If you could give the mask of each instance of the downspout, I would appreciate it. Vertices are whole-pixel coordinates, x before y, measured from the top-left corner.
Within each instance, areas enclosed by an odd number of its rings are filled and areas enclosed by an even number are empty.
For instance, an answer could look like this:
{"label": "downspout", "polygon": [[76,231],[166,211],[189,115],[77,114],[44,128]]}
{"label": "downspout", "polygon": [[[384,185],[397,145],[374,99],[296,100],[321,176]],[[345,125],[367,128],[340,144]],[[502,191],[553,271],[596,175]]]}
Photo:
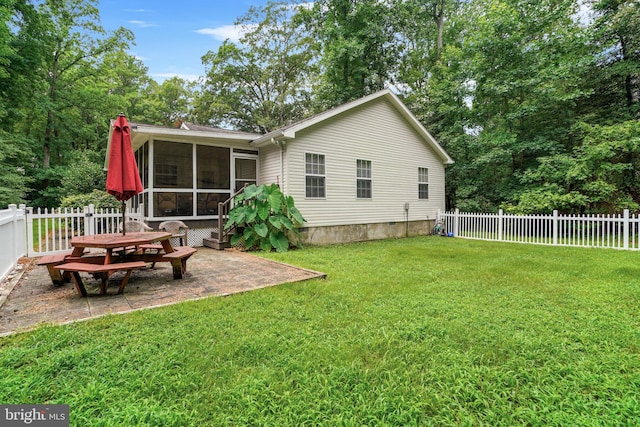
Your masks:
{"label": "downspout", "polygon": [[284,188],[289,184],[285,181],[284,174],[284,152],[286,144],[284,140],[276,140],[275,138],[271,138],[272,143],[280,148],[280,173],[281,187],[281,191],[286,194],[287,192],[287,188]]}

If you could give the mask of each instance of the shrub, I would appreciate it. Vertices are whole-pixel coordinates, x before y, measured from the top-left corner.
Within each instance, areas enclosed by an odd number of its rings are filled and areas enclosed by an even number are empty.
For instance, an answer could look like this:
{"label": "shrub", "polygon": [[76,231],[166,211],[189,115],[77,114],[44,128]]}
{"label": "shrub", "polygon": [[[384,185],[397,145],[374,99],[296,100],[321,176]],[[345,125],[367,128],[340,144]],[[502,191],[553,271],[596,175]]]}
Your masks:
{"label": "shrub", "polygon": [[231,239],[231,244],[236,245],[244,239],[244,244],[247,249],[260,249],[268,252],[275,248],[277,252],[286,252],[290,246],[299,246],[297,227],[301,226],[305,220],[294,204],[293,198],[284,194],[276,184],[258,186],[254,185],[247,186],[235,199],[235,206],[231,209],[225,229],[227,230],[235,226],[236,230]]}
{"label": "shrub", "polygon": [[62,198],[61,207],[68,207],[79,208],[93,204],[96,209],[106,209],[110,208],[117,209],[121,209],[121,203],[116,198],[109,194],[104,190],[99,190],[95,189],[90,193],[73,195]]}

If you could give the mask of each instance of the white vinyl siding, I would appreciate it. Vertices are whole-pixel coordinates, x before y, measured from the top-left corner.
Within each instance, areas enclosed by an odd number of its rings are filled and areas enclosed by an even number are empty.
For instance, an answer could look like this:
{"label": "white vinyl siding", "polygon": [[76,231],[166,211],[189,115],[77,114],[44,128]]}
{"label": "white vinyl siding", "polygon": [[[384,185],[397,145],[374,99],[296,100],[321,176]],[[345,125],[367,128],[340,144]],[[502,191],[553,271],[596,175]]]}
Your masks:
{"label": "white vinyl siding", "polygon": [[[384,99],[378,99],[350,110],[297,133],[294,139],[286,143],[287,193],[294,197],[297,206],[307,221],[304,225],[309,227],[390,222],[402,222],[406,220],[404,205],[409,202],[409,220],[435,219],[438,209],[445,210],[445,178],[443,162],[391,103]],[[323,153],[326,159],[325,170],[325,199],[306,198],[305,153]],[[371,160],[375,196],[374,203],[356,203],[354,187],[354,169],[357,159]],[[416,189],[416,172],[419,167],[429,168],[429,200],[419,199]]]}
{"label": "white vinyl siding", "polygon": [[[284,179],[283,178],[283,172],[281,169],[281,160],[282,160],[280,148],[281,147],[271,144],[264,147],[260,148],[259,161],[259,175],[258,184],[268,184],[276,183],[280,185],[281,189],[286,192]],[[284,164],[282,164],[282,168],[284,169]]]}

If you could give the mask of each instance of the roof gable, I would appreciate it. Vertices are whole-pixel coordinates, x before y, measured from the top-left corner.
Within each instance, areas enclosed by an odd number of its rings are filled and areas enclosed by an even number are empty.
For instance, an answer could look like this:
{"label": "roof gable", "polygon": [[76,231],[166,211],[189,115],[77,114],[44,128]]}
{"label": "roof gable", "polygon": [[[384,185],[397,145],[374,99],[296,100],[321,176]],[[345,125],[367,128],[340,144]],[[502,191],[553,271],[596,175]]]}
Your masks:
{"label": "roof gable", "polygon": [[388,89],[386,89],[315,115],[279,129],[268,133],[252,141],[251,145],[259,147],[280,140],[295,139],[297,133],[360,106],[381,98],[386,98],[415,130],[434,151],[440,157],[444,164],[452,164],[453,160],[426,129],[402,102],[399,98]]}

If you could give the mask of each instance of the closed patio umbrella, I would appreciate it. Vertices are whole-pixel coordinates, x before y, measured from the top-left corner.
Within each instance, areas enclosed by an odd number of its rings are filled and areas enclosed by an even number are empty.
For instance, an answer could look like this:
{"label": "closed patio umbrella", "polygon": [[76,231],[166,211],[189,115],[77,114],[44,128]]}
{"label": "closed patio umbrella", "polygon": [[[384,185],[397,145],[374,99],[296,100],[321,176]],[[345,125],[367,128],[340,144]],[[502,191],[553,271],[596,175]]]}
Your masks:
{"label": "closed patio umbrella", "polygon": [[[138,170],[131,143],[130,127],[125,116],[122,112],[116,120],[113,126],[113,130],[110,143],[109,160],[107,172],[106,191],[114,196],[118,200],[122,202],[123,225],[125,221],[125,202],[137,194],[141,193],[143,189]],[[126,227],[123,226],[123,235],[125,232]]]}

